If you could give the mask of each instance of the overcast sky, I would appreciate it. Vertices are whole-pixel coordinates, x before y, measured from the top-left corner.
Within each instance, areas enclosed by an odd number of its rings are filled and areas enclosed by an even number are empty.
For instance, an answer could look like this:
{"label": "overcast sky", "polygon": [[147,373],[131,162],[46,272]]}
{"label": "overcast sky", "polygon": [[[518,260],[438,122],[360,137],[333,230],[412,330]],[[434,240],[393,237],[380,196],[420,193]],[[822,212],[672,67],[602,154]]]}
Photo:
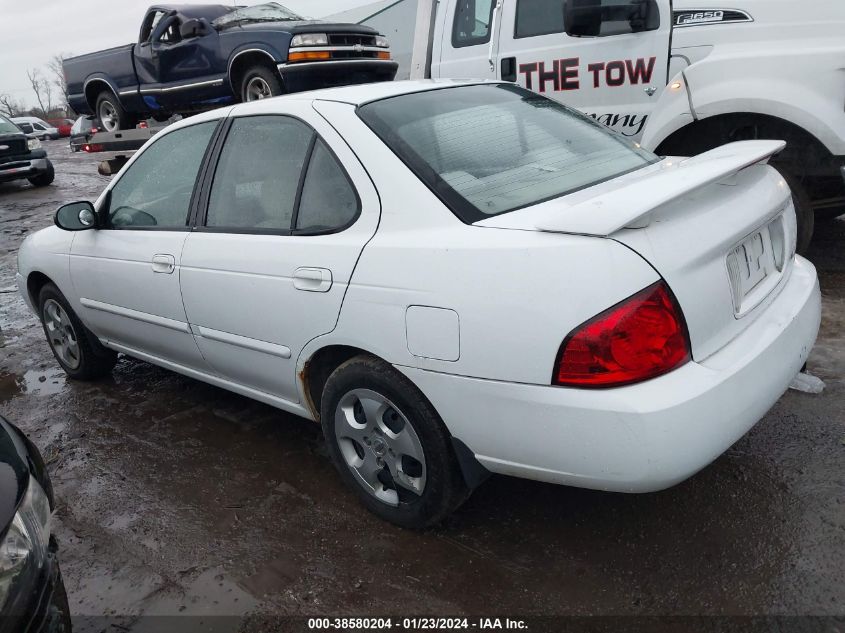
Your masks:
{"label": "overcast sky", "polygon": [[[68,2],[57,0],[0,0],[0,23],[2,27],[2,43],[0,47],[0,94],[5,93],[31,107],[36,103],[26,75],[27,68],[45,68],[52,55],[59,54],[66,56],[91,52],[101,49],[130,43],[136,39],[141,21],[148,6],[156,4],[157,0],[75,0]],[[373,0],[281,0],[281,4],[307,17],[320,17],[366,4]],[[231,4],[248,5],[261,4],[263,0],[238,0]],[[188,4],[192,0],[179,0]]]}

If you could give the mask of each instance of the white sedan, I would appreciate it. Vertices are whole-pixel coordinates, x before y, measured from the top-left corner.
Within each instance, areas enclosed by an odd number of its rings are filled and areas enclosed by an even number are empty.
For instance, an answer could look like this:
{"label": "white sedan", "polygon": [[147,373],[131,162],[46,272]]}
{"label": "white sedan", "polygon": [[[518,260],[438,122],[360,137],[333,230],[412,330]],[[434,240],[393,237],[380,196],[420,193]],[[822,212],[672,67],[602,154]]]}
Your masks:
{"label": "white sedan", "polygon": [[785,391],[814,344],[820,321],[820,294],[814,266],[795,254],[796,224],[790,190],[767,161],[785,145],[771,140],[734,143],[691,159],[657,158],[567,107],[508,83],[396,82],[303,93],[220,109],[186,119],[158,134],[125,166],[95,203],[75,202],[58,209],[55,226],[28,237],[20,249],[18,282],[22,295],[40,318],[56,359],[72,378],[93,379],[111,371],[118,351],[321,422],[335,466],[367,507],[387,520],[412,528],[433,524],[455,509],[490,472],[602,490],[646,493],[677,484],[711,462],[755,424]]}

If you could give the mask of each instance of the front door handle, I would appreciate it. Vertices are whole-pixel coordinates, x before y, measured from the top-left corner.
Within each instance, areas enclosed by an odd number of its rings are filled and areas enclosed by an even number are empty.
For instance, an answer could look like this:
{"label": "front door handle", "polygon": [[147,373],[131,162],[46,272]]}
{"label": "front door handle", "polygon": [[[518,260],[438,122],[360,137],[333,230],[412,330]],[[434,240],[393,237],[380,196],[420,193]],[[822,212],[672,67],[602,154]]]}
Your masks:
{"label": "front door handle", "polygon": [[322,268],[301,267],[295,270],[293,277],[294,281],[294,287],[299,290],[314,292],[328,292],[332,285],[332,274],[330,270]]}
{"label": "front door handle", "polygon": [[165,254],[155,254],[152,259],[152,268],[154,273],[172,274],[175,269],[175,258],[173,255]]}

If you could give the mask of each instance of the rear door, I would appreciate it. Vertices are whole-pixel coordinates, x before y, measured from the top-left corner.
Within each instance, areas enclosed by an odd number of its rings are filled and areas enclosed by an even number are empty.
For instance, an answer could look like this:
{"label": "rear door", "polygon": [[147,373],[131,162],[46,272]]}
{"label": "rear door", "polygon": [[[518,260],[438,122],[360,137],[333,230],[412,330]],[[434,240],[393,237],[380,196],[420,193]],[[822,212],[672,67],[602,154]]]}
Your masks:
{"label": "rear door", "polygon": [[299,401],[295,368],[300,351],[312,339],[334,329],[345,293],[361,250],[376,230],[380,209],[377,194],[360,163],[336,132],[305,101],[289,103],[287,116],[271,112],[279,107],[270,100],[266,114],[234,118],[219,153],[216,170],[203,199],[197,228],[187,239],[182,256],[181,290],[188,319],[203,355],[218,374],[241,385],[294,402]]}
{"label": "rear door", "polygon": [[218,121],[207,121],[162,134],[133,161],[109,190],[99,210],[105,222],[105,228],[77,233],[71,248],[70,273],[83,310],[81,317],[97,335],[139,356],[146,355],[205,372],[207,367],[189,330],[180,292],[179,280],[182,249],[188,234],[188,217],[196,180],[208,145]]}
{"label": "rear door", "polygon": [[495,63],[498,44],[497,32],[501,21],[501,0],[453,0],[444,4],[445,10],[436,18],[439,22],[435,33],[439,40],[433,55],[431,77],[458,78],[492,79],[496,77]]}
{"label": "rear door", "polygon": [[[581,110],[627,137],[639,140],[649,115],[667,82],[672,17],[670,0],[644,2],[637,0],[512,0],[504,4],[499,39],[497,72],[500,79],[509,80]],[[571,23],[566,25],[565,13]]]}

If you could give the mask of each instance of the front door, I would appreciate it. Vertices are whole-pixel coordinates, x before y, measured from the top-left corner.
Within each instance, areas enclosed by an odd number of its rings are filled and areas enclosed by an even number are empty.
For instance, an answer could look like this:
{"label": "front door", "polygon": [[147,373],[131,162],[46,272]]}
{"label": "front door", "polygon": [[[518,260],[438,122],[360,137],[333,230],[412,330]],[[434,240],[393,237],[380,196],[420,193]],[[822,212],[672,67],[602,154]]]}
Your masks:
{"label": "front door", "polygon": [[670,0],[511,0],[504,3],[499,41],[497,70],[501,79],[518,81],[520,85],[579,109],[627,137],[639,140],[649,115],[667,83],[672,14]]}
{"label": "front door", "polygon": [[221,151],[204,216],[196,230],[189,235],[183,253],[181,283],[185,309],[199,348],[216,373],[240,385],[298,403],[296,366],[299,353],[311,339],[334,330],[347,286],[364,245],[376,230],[380,208],[375,190],[351,150],[307,102],[288,105],[297,118],[269,113],[265,115],[234,118]]}
{"label": "front door", "polygon": [[500,24],[502,0],[458,0],[445,4],[446,10],[436,18],[440,23],[437,29],[439,36],[433,51],[431,76],[449,78],[488,79],[496,79],[496,51],[498,44],[497,32]]}
{"label": "front door", "polygon": [[99,211],[105,223],[102,229],[77,233],[72,244],[70,266],[72,280],[80,299],[83,320],[98,336],[123,349],[203,371],[208,369],[189,330],[180,292],[179,281],[182,248],[188,235],[188,219],[191,199],[202,160],[217,123],[206,122],[165,133],[139,155],[107,192]]}

